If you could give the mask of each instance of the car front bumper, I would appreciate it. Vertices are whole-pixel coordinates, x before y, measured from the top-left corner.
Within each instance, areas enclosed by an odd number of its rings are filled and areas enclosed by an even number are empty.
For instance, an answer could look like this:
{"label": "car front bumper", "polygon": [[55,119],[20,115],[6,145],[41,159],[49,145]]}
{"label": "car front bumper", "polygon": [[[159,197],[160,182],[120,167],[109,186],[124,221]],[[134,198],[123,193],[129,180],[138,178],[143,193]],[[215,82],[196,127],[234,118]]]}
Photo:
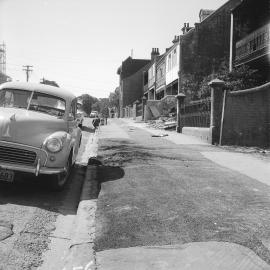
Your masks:
{"label": "car front bumper", "polygon": [[[17,172],[21,172],[34,174],[37,176],[40,174],[48,175],[59,174],[66,171],[66,167],[55,167],[47,166],[48,157],[48,153],[44,150],[39,148],[12,142],[0,141],[0,148],[2,156],[0,159],[0,169],[11,170]],[[32,154],[35,154],[35,158],[33,158],[31,164],[21,164],[17,161],[26,160],[23,158],[28,158],[28,155],[21,151],[31,151]]]}
{"label": "car front bumper", "polygon": [[41,167],[40,168],[38,164],[36,167],[30,166],[21,165],[15,164],[10,164],[0,163],[0,169],[12,170],[12,171],[28,173],[34,174],[37,176],[41,174],[49,175],[58,174],[62,173],[66,171],[66,168],[55,168]]}

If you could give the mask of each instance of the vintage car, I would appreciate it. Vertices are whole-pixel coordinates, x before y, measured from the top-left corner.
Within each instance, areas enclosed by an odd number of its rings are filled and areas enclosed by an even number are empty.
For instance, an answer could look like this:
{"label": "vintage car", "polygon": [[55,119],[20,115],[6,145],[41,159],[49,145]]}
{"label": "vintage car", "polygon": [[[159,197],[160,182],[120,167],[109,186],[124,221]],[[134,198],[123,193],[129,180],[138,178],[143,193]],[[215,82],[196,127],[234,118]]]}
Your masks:
{"label": "vintage car", "polygon": [[44,179],[50,183],[53,189],[58,190],[62,190],[68,179],[73,164],[77,156],[81,140],[81,132],[76,120],[77,101],[75,96],[66,90],[56,87],[41,84],[37,84],[17,82],[9,82],[0,85],[0,181],[13,182],[15,177],[21,173],[29,173],[37,176],[42,175],[48,175]]}

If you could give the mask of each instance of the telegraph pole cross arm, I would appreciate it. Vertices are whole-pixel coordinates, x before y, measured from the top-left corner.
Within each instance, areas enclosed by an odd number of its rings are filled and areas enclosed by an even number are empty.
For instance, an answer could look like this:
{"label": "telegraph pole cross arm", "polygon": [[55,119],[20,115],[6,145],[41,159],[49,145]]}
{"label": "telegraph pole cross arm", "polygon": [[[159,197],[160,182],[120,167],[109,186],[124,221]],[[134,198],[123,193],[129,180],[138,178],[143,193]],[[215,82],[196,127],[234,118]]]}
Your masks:
{"label": "telegraph pole cross arm", "polygon": [[29,75],[31,71],[32,73],[33,69],[32,70],[33,66],[29,65],[26,65],[22,67],[24,68],[23,71],[26,71],[26,80],[28,83],[29,79]]}

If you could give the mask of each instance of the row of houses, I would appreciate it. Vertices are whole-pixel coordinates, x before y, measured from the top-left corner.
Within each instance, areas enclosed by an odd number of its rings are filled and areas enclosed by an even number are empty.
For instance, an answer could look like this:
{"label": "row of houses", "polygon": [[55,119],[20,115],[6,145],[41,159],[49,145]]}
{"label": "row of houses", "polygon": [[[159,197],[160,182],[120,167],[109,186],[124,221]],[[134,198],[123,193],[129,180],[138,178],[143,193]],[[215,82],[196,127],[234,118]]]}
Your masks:
{"label": "row of houses", "polygon": [[119,85],[118,89],[120,94],[120,117],[129,117],[131,113],[131,108],[135,102],[142,103],[143,99],[148,101],[155,100],[161,100],[169,96],[174,96],[183,92],[187,96],[186,90],[183,85],[186,79],[191,75],[195,81],[197,76],[207,76],[215,73],[219,70],[220,66],[226,64],[229,70],[245,64],[254,69],[258,70],[264,82],[269,81],[270,67],[270,54],[269,49],[270,37],[270,9],[269,0],[229,0],[216,10],[209,10],[201,9],[199,12],[199,22],[192,26],[188,23],[184,23],[181,34],[174,36],[171,46],[165,49],[165,53],[160,53],[159,48],[152,48],[151,59],[135,59],[129,57],[123,61],[117,72],[119,76]]}

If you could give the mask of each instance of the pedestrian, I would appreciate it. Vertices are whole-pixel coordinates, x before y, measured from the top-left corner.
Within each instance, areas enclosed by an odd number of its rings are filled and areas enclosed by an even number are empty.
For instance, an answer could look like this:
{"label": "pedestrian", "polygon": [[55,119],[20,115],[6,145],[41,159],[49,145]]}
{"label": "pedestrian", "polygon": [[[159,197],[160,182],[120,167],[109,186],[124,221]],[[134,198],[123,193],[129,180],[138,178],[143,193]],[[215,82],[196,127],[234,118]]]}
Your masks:
{"label": "pedestrian", "polygon": [[99,117],[95,118],[94,118],[92,122],[93,125],[95,130],[99,127],[100,121]]}

